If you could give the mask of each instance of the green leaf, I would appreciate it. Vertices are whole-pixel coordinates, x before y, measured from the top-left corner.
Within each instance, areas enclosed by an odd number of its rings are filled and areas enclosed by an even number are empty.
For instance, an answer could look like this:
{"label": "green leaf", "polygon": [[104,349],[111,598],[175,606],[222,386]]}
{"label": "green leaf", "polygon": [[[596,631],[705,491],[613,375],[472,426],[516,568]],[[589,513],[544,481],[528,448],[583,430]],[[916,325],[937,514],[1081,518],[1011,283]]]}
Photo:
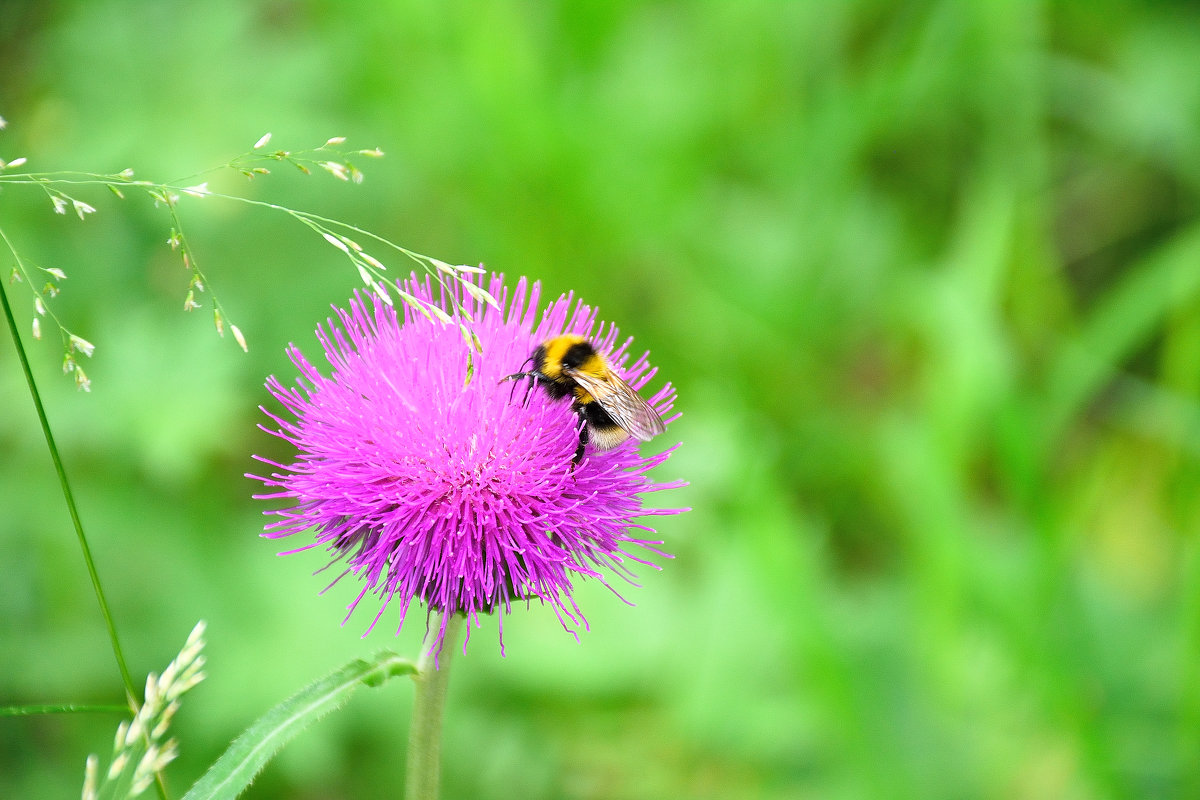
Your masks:
{"label": "green leaf", "polygon": [[1140,262],[1128,265],[1120,282],[1108,292],[1077,334],[1065,343],[1050,376],[1047,416],[1052,437],[1057,436],[1086,402],[1097,394],[1104,384],[1120,372],[1122,365],[1137,349],[1153,339],[1173,312],[1195,301],[1200,292],[1200,270],[1195,269],[1200,260],[1200,226],[1192,226]]}
{"label": "green leaf", "polygon": [[270,710],[241,734],[185,796],[183,800],[200,800],[235,797],[243,792],[266,764],[280,749],[310,724],[343,705],[360,685],[377,687],[391,677],[416,673],[416,664],[389,651],[382,651],[369,660],[356,659],[325,677],[318,680]]}

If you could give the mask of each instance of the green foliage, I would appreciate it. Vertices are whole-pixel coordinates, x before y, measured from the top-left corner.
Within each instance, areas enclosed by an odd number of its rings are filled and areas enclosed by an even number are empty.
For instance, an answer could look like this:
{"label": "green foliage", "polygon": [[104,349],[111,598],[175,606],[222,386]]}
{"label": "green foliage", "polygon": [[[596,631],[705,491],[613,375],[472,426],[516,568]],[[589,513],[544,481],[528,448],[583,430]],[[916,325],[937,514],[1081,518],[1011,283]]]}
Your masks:
{"label": "green foliage", "polygon": [[[1200,16],[1187,4],[961,2],[472,4],[100,0],[56,5],[20,0],[0,19],[1,159],[29,158],[21,170],[75,169],[173,176],[225,161],[271,129],[277,144],[341,136],[389,154],[365,166],[362,185],[294,171],[210,178],[210,189],[339,218],[440,259],[541,278],[551,294],[573,289],[650,349],[685,413],[667,438],[685,442],[663,477],[693,481],[675,500],[697,510],[662,526],[674,558],[623,606],[599,586],[580,592],[591,629],[577,646],[544,608],[508,618],[502,661],[491,629],[475,631],[449,691],[443,787],[446,798],[1181,797],[1200,795],[1200,463],[1200,146]],[[283,218],[205,200],[188,207],[188,241],[252,348],[246,355],[211,336],[211,322],[177,310],[189,284],[158,208],[80,191],[96,214],[56,216],[45,197],[7,186],[0,193],[0,225],[32,264],[69,273],[55,312],[95,349],[86,396],[61,377],[57,344],[30,342],[33,364],[133,672],[170,659],[174,630],[200,616],[209,621],[209,676],[172,725],[181,754],[166,772],[169,787],[190,785],[240,729],[289,689],[362,654],[363,618],[338,627],[350,585],[315,595],[326,584],[258,538],[248,453],[273,451],[255,427],[265,374],[289,374],[285,343],[311,344],[310,330],[360,283],[340,253]],[[12,348],[0,346],[0,565],[0,705],[121,702],[120,681]],[[388,688],[297,738],[256,781],[249,797],[372,797],[399,785],[409,693]],[[74,796],[84,755],[112,733],[107,719],[67,715],[0,718],[0,797]],[[410,624],[389,648],[415,653],[422,626]]]}
{"label": "green foliage", "polygon": [[238,796],[244,791],[272,757],[289,741],[311,724],[348,701],[351,695],[362,685],[378,687],[390,678],[415,672],[415,663],[383,650],[369,660],[357,659],[314,682],[271,709],[241,734],[185,796],[183,800],[214,800]]}

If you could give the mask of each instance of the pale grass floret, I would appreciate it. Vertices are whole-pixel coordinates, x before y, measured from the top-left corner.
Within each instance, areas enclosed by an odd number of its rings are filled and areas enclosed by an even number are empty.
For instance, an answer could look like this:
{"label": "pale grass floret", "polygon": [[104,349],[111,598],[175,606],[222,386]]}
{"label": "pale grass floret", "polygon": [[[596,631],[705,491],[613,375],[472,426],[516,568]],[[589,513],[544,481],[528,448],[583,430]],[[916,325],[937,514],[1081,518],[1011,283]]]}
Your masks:
{"label": "pale grass floret", "polygon": [[202,666],[204,662],[202,654],[205,643],[203,636],[206,629],[206,623],[201,619],[190,633],[184,647],[177,658],[178,662],[191,666]]}
{"label": "pale grass floret", "polygon": [[115,757],[107,773],[107,777],[110,781],[116,779],[123,771],[128,761],[128,752],[122,752]]}
{"label": "pale grass floret", "polygon": [[258,139],[256,143],[254,144],[252,149],[258,150],[266,146],[270,142],[272,135],[270,132],[268,132]]}
{"label": "pale grass floret", "polygon": [[[144,707],[157,707],[160,703],[159,683],[154,673],[149,673],[146,680],[146,684],[144,692],[145,703]],[[163,680],[169,680],[168,675],[164,672]],[[174,666],[174,662],[167,668],[169,669]]]}
{"label": "pale grass floret", "polygon": [[199,184],[181,189],[182,192],[192,197],[202,198],[209,194],[208,182],[203,182]]}
{"label": "pale grass floret", "polygon": [[43,269],[53,277],[59,280],[66,280],[67,276],[64,271],[59,268],[53,267]]}
{"label": "pale grass floret", "polygon": [[346,137],[340,136],[336,136],[328,139],[322,147],[327,147],[344,144],[346,140]]}
{"label": "pale grass floret", "polygon": [[96,209],[88,203],[73,199],[72,198],[71,202],[76,213],[81,220],[83,220],[87,214],[91,214],[96,212]]}
{"label": "pale grass floret", "polygon": [[327,232],[322,232],[322,236],[333,246],[348,254],[350,252],[347,244],[339,238]]}
{"label": "pale grass floret", "polygon": [[[145,715],[156,707],[153,698],[147,697],[139,711],[130,722],[126,734],[126,742],[134,742],[142,738],[145,731]],[[154,677],[153,672],[148,677],[148,688]]]}
{"label": "pale grass floret", "polygon": [[163,746],[156,743],[151,744],[139,762],[135,770],[130,791],[131,795],[136,796],[147,789],[153,781],[154,775],[163,770],[178,754],[178,746],[176,740],[170,739]]}
{"label": "pale grass floret", "polygon": [[31,324],[32,330],[32,334],[35,339],[40,340],[41,338],[41,333],[40,318],[34,317]]}
{"label": "pale grass floret", "polygon": [[499,311],[501,310],[498,303],[491,294],[481,287],[477,286],[469,281],[462,281],[463,288],[476,299],[489,305]]}
{"label": "pale grass floret", "polygon": [[118,726],[114,740],[113,752],[114,756],[124,749],[128,737],[129,721],[122,721]]}
{"label": "pale grass floret", "polygon": [[373,288],[378,296],[389,306],[393,306],[394,302],[389,293],[385,284],[377,282],[373,284]]}
{"label": "pale grass floret", "polygon": [[69,341],[69,345],[72,350],[77,350],[88,357],[92,356],[95,348],[94,344],[87,340],[74,334],[70,334]]}
{"label": "pale grass floret", "polygon": [[441,308],[435,304],[427,304],[427,307],[432,314],[441,322],[445,324],[451,324],[453,321],[451,317]]}
{"label": "pale grass floret", "polygon": [[51,195],[51,199],[55,213],[65,215],[67,206],[71,203],[64,196],[57,194]]}
{"label": "pale grass floret", "polygon": [[156,747],[152,745],[135,768],[134,775],[130,789],[130,796],[137,796],[147,789],[153,781],[153,773],[150,769],[158,755]]}
{"label": "pale grass floret", "polygon": [[8,162],[5,162],[0,158],[0,169],[7,169],[21,166],[28,162],[26,157],[19,157]]}
{"label": "pale grass floret", "polygon": [[349,181],[349,175],[347,166],[338,162],[328,161],[322,161],[317,164],[322,167],[339,179],[345,181]]}
{"label": "pale grass floret", "polygon": [[155,200],[156,205],[160,203],[169,207],[175,207],[178,203],[179,197],[178,193],[170,192],[165,189],[161,191],[157,190],[148,190],[148,194]]}
{"label": "pale grass floret", "polygon": [[97,788],[98,782],[98,759],[93,753],[87,757],[85,764],[85,780],[82,792],[82,800],[95,800],[98,796]]}
{"label": "pale grass floret", "polygon": [[[130,782],[129,797],[137,796],[150,786],[154,779],[178,754],[178,744],[174,738],[164,740],[170,724],[180,705],[179,697],[204,679],[203,667],[205,659],[202,655],[204,624],[201,620],[194,628],[180,652],[159,676],[151,673],[147,676],[144,701],[131,720],[122,722],[118,727],[114,740],[112,763],[107,772],[107,781],[115,781],[124,777]],[[98,769],[94,755],[89,761],[85,776],[84,797],[97,797],[97,780]]]}
{"label": "pale grass floret", "polygon": [[244,352],[248,352],[248,347],[243,334],[240,330],[237,325],[231,323],[229,327],[232,334],[238,344]]}
{"label": "pale grass floret", "polygon": [[156,740],[161,739],[165,733],[174,715],[178,710],[180,703],[177,698],[167,705],[161,716],[160,720],[151,733],[151,737]]}

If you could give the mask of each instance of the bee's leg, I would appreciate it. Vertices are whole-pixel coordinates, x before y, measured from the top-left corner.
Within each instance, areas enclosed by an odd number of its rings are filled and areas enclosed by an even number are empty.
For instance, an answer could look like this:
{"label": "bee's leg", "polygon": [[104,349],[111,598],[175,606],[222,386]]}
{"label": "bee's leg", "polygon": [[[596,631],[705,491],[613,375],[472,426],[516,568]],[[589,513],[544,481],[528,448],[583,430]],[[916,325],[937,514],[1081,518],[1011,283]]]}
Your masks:
{"label": "bee's leg", "polygon": [[501,383],[511,381],[516,381],[522,378],[534,378],[539,374],[534,372],[519,372],[504,377],[497,383]]}
{"label": "bee's leg", "polygon": [[[501,379],[500,383],[508,381],[512,381],[514,382],[524,377],[528,377],[528,373],[517,373]],[[515,391],[515,385],[510,388],[510,398],[509,402],[511,403],[513,399],[513,394]]]}
{"label": "bee's leg", "polygon": [[572,460],[573,467],[579,464],[584,454],[586,446],[589,440],[589,428],[584,413],[581,408],[577,413],[580,428],[579,433],[579,444]]}
{"label": "bee's leg", "polygon": [[[550,383],[549,379],[540,373],[536,372],[523,372],[513,374],[501,379],[500,383],[507,381],[516,381],[522,378],[531,378],[530,382],[526,385],[526,391],[522,405],[527,405],[534,386],[538,383]],[[510,391],[510,403],[511,403],[515,386]]]}
{"label": "bee's leg", "polygon": [[[507,376],[498,381],[501,383],[508,381],[515,381],[519,379],[528,377],[535,379],[531,383],[530,390],[533,384],[541,374],[535,371],[525,371],[523,368],[532,364],[532,358],[527,358],[522,364],[522,371]],[[510,391],[510,404],[512,400],[512,395],[515,390],[515,385]],[[528,402],[529,391],[528,389],[524,403]]]}
{"label": "bee's leg", "polygon": [[531,379],[526,388],[526,393],[523,401],[523,405],[527,406],[537,384],[548,385],[554,383],[539,372],[532,372],[528,375]]}

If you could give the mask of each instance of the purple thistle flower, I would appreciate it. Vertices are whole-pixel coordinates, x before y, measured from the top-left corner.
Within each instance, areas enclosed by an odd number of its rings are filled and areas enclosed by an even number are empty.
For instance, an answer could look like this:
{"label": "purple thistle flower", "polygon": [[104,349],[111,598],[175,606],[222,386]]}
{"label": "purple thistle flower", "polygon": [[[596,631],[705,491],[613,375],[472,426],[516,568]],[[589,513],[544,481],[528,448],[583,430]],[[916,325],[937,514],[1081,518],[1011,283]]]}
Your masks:
{"label": "purple thistle flower", "polygon": [[[566,630],[588,625],[572,597],[573,578],[591,576],[611,587],[599,569],[606,568],[632,582],[628,561],[658,567],[629,551],[632,544],[663,557],[654,529],[636,521],[643,516],[678,513],[688,509],[647,509],[641,504],[644,493],[683,486],[684,482],[656,483],[646,475],[675,449],[642,458],[633,440],[603,453],[590,448],[578,464],[572,463],[580,433],[569,403],[500,379],[517,371],[540,342],[566,332],[587,336],[631,387],[642,389],[655,374],[644,354],[627,365],[630,339],[618,344],[616,327],[597,323],[595,311],[567,296],[552,302],[535,322],[540,286],[521,279],[510,297],[501,277],[493,276],[487,289],[505,311],[489,307],[452,282],[457,297],[435,299],[430,284],[411,277],[401,289],[455,318],[452,325],[403,306],[400,313],[376,295],[359,296],[316,331],[333,372],[325,378],[293,344],[287,352],[302,375],[291,389],[272,376],[265,385],[294,420],[263,410],[279,427],[262,429],[294,445],[298,455],[287,466],[254,456],[277,470],[268,477],[248,475],[279,491],[254,497],[295,501],[290,507],[268,511],[264,537],[279,538],[312,531],[316,540],[283,555],[323,545],[344,568],[330,586],[351,572],[363,581],[362,589],[350,604],[346,621],[366,594],[375,592],[381,604],[364,636],[372,630],[391,601],[399,602],[401,626],[413,600],[423,601],[431,611],[462,612],[477,626],[479,613],[510,612],[514,601],[538,599],[552,606]],[[468,313],[483,351],[472,354],[474,374],[467,380],[469,343],[457,323]],[[647,400],[668,421],[675,393],[668,383]],[[447,613],[433,648],[440,649]]]}

